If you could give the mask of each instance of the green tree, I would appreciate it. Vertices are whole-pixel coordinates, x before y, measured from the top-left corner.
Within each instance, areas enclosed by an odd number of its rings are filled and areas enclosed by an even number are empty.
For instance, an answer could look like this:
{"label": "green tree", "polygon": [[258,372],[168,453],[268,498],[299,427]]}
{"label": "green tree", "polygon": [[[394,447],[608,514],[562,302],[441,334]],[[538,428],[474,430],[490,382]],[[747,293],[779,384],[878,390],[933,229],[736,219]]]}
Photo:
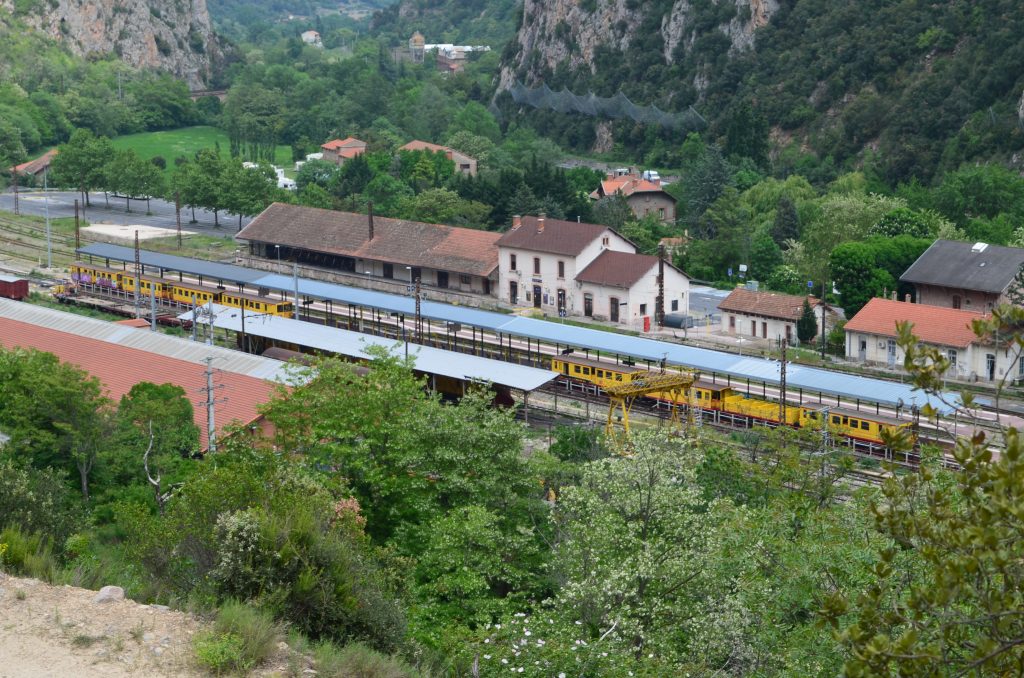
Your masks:
{"label": "green tree", "polygon": [[148,205],[150,197],[163,195],[165,188],[163,172],[153,164],[141,158],[132,149],[116,150],[113,157],[104,168],[104,189],[123,196],[126,201],[126,211],[130,212],[130,199],[145,199]]}
{"label": "green tree", "polygon": [[726,135],[724,151],[727,156],[736,156],[750,158],[759,166],[767,167],[769,146],[768,135],[768,122],[762,114],[755,112],[748,102],[743,102],[734,109],[726,126]]}
{"label": "green tree", "polygon": [[760,228],[755,232],[750,245],[750,275],[753,280],[766,281],[773,270],[783,263],[782,252],[767,228]]}
{"label": "green tree", "polygon": [[58,148],[58,153],[51,163],[51,170],[54,175],[55,183],[74,186],[82,193],[84,204],[90,207],[89,192],[102,186],[106,178],[105,169],[114,156],[113,146],[106,137],[96,137],[89,130],[79,129],[74,132],[69,140]]}
{"label": "green tree", "polygon": [[254,167],[244,167],[241,162],[234,160],[225,163],[223,173],[220,178],[221,187],[220,194],[220,205],[226,212],[238,215],[238,230],[241,230],[242,216],[253,216],[261,212],[274,201],[277,195],[276,176],[273,169],[267,163],[261,163]]}
{"label": "green tree", "polygon": [[852,317],[873,297],[882,296],[885,290],[896,290],[896,279],[886,271],[876,267],[874,253],[870,245],[862,243],[844,243],[835,248],[830,255],[830,265],[833,275],[834,284],[842,296],[843,307],[848,317]]}
{"label": "green tree", "polygon": [[798,319],[796,327],[797,331],[797,336],[801,344],[805,344],[812,341],[818,335],[818,323],[814,312],[807,299],[805,297],[801,317]]}
{"label": "green tree", "polygon": [[776,212],[771,231],[772,238],[780,247],[790,240],[797,240],[800,236],[800,219],[794,202],[789,196],[783,195],[778,200]]}
{"label": "green tree", "polygon": [[479,228],[485,225],[490,210],[489,206],[473,201],[462,200],[457,193],[445,188],[436,188],[426,190],[415,196],[406,199],[398,210],[402,218],[429,223],[446,224]]}
{"label": "green tree", "polygon": [[304,163],[296,175],[295,180],[297,189],[301,191],[307,186],[311,184],[315,184],[323,189],[328,189],[336,179],[336,176],[340,170],[338,166],[334,163],[321,160],[311,160]]}

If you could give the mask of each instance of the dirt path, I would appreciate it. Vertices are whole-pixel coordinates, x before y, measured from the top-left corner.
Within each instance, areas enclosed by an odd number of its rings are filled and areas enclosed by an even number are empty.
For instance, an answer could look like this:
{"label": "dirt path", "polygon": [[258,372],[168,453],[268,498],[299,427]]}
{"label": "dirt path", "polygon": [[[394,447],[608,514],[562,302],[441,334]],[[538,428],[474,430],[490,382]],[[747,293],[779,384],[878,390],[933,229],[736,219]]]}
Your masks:
{"label": "dirt path", "polygon": [[204,675],[193,665],[191,643],[192,636],[204,627],[192,616],[156,606],[143,605],[127,600],[100,603],[94,602],[97,592],[66,586],[50,586],[36,580],[10,577],[0,573],[0,678],[30,678],[73,675],[77,678],[137,676],[195,676]]}

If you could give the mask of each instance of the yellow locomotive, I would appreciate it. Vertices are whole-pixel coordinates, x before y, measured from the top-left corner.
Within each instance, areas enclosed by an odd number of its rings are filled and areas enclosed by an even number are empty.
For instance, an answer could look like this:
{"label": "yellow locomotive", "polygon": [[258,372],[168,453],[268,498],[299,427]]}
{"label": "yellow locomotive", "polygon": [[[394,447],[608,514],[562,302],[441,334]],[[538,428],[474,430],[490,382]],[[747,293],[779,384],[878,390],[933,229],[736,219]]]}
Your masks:
{"label": "yellow locomotive", "polygon": [[[749,397],[735,391],[729,386],[698,379],[683,399],[674,401],[676,405],[685,406],[692,402],[703,410],[723,413],[727,417],[740,417],[766,424],[783,424],[796,427],[822,428],[822,411],[804,406],[787,405],[784,409],[784,421],[780,415],[779,403]],[[552,358],[551,369],[572,380],[587,383],[602,389],[644,378],[650,371],[633,366],[598,361],[568,355]],[[907,421],[860,411],[829,407],[829,429],[837,434],[876,446],[884,444],[883,432],[894,434],[897,430],[909,428],[911,424]],[[655,399],[668,401],[666,394],[653,394]]]}
{"label": "yellow locomotive", "polygon": [[[293,318],[293,304],[289,301],[274,300],[270,298],[216,289],[150,276],[139,276],[139,290],[142,297],[147,298],[152,295],[161,300],[174,302],[188,306],[195,305],[200,306],[210,302],[244,309],[257,313]],[[135,294],[136,276],[128,271],[108,268],[79,262],[70,265],[71,280],[74,284],[95,286],[103,289]]]}

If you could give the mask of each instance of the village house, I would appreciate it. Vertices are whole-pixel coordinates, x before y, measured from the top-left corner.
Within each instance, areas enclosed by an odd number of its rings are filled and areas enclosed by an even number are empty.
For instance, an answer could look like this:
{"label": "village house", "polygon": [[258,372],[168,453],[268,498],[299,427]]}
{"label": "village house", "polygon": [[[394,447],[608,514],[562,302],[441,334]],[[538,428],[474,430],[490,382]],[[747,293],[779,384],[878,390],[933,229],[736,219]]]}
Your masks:
{"label": "village house", "polygon": [[447,158],[455,163],[455,171],[464,175],[471,176],[475,176],[477,172],[477,160],[461,152],[451,148],[428,142],[418,140],[414,140],[399,148],[399,151],[429,151],[435,153],[440,152],[444,153]]}
{"label": "village house", "polygon": [[663,189],[660,182],[646,179],[634,174],[609,175],[589,197],[594,200],[618,194],[623,196],[635,216],[639,219],[654,214],[661,222],[672,223],[676,218],[676,199]]}
{"label": "village house", "polygon": [[301,39],[303,43],[316,47],[322,48],[323,46],[319,32],[312,30],[308,30],[301,33]]}
{"label": "village house", "polygon": [[322,153],[322,160],[339,165],[343,165],[346,161],[366,152],[367,147],[367,143],[353,137],[348,137],[342,140],[336,139],[329,141],[321,145]]}
{"label": "village house", "polygon": [[1010,381],[1024,378],[1024,360],[1017,359],[1015,350],[1004,342],[998,345],[991,337],[979,338],[972,329],[972,321],[985,319],[986,315],[975,311],[939,307],[881,298],[873,298],[845,325],[846,343],[846,357],[851,360],[894,368],[904,361],[904,352],[897,344],[897,322],[908,322],[912,324],[912,331],[921,343],[938,348],[950,360],[949,378],[976,381],[996,381],[1008,376]]}
{"label": "village house", "polygon": [[[528,216],[515,216],[511,229],[498,240],[498,297],[511,305],[526,305],[558,315],[582,316],[634,325],[641,329],[652,322],[656,311],[659,266],[657,257],[637,254],[635,245],[606,226]],[[664,263],[665,312],[689,312],[689,278],[669,263]]]}
{"label": "village house", "polygon": [[936,240],[907,270],[900,278],[900,282],[912,284],[916,292],[916,302],[921,304],[988,313],[994,306],[1008,302],[1007,293],[1024,262],[1024,249],[976,243],[942,240]]}
{"label": "village house", "polygon": [[806,299],[814,312],[819,336],[822,323],[822,315],[825,314],[826,330],[840,318],[836,311],[813,296],[800,296],[736,287],[718,306],[722,319],[723,330],[731,335],[769,340],[778,342],[784,339],[791,345],[799,343],[796,325],[803,314],[803,304]]}
{"label": "village house", "polygon": [[419,279],[422,286],[462,293],[488,296],[496,279],[498,233],[432,224],[278,203],[273,203],[237,234],[236,239],[247,242],[251,254],[271,261],[294,262],[327,270],[356,275],[362,280],[379,279],[409,283]]}

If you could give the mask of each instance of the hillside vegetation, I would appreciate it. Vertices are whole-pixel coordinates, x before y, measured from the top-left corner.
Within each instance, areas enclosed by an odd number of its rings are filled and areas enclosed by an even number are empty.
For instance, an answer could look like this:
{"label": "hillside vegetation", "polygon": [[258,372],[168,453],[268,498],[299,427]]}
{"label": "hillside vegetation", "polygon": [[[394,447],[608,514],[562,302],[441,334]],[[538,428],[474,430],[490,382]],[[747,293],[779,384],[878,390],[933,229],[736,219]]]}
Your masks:
{"label": "hillside vegetation", "polygon": [[[770,127],[775,148],[804,145],[836,163],[863,162],[876,152],[884,175],[892,183],[915,176],[925,180],[968,161],[996,159],[1021,164],[1017,154],[1024,146],[1019,108],[1024,81],[1024,14],[1015,0],[994,0],[983,3],[862,0],[842,4],[825,0],[785,0],[781,2],[637,2],[609,0],[576,3],[527,1],[518,39],[509,45],[504,56],[504,85],[519,77],[528,84],[609,96],[621,91],[638,104],[655,104],[665,110],[681,111],[692,105],[708,120],[712,134],[723,136],[748,107]],[[614,136],[621,151],[654,163],[677,166],[678,135],[629,123],[615,123]],[[573,115],[527,111],[525,116],[578,149],[594,146],[596,120]],[[600,21],[611,22],[611,30],[587,41]]]}

